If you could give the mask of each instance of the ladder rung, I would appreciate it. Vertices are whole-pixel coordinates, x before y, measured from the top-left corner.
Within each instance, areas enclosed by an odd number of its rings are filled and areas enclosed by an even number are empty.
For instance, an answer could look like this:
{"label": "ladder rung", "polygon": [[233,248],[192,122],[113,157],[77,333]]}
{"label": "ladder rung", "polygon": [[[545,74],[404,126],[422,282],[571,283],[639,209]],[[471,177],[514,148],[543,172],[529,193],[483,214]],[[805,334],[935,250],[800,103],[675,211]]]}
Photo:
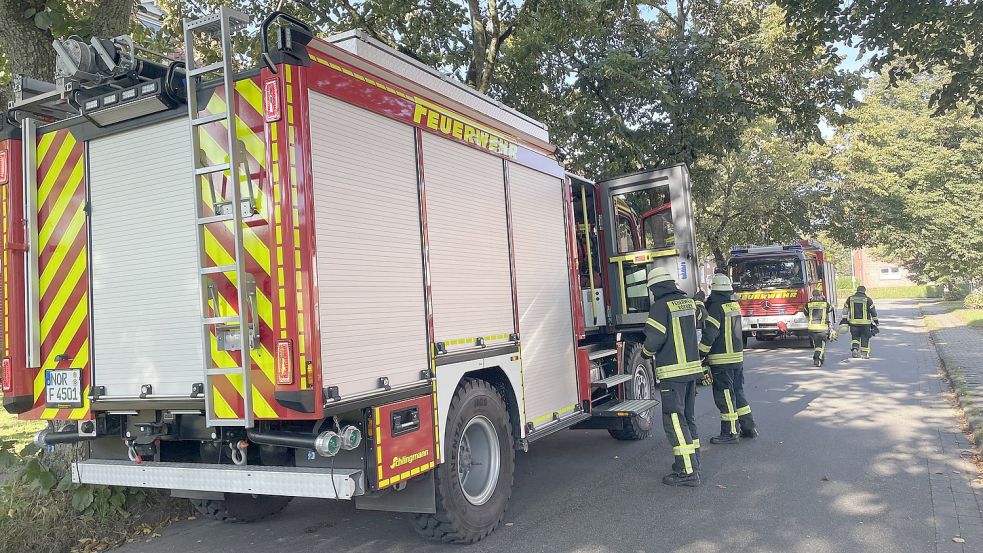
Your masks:
{"label": "ladder rung", "polygon": [[202,167],[198,167],[194,170],[196,175],[204,175],[228,170],[231,168],[230,163],[226,162],[218,164],[209,166]]}
{"label": "ladder rung", "polygon": [[226,120],[228,116],[226,113],[218,113],[202,117],[191,119],[191,126],[199,126],[220,121]]}
{"label": "ladder rung", "polygon": [[212,73],[224,69],[225,65],[225,61],[221,61],[199,67],[190,70],[186,73],[188,78],[208,73]]}
{"label": "ladder rung", "polygon": [[220,222],[225,222],[234,220],[234,214],[225,214],[219,215],[198,218],[198,224],[202,225]]}
{"label": "ladder rung", "polygon": [[239,316],[227,316],[225,317],[208,317],[202,319],[202,325],[228,324],[239,323],[240,321]]}
{"label": "ladder rung", "polygon": [[211,274],[233,272],[237,270],[237,265],[222,265],[220,266],[216,266],[206,267],[201,270],[201,274]]}
{"label": "ladder rung", "polygon": [[242,367],[223,367],[219,368],[211,368],[207,370],[207,375],[227,375],[242,374],[243,372]]}

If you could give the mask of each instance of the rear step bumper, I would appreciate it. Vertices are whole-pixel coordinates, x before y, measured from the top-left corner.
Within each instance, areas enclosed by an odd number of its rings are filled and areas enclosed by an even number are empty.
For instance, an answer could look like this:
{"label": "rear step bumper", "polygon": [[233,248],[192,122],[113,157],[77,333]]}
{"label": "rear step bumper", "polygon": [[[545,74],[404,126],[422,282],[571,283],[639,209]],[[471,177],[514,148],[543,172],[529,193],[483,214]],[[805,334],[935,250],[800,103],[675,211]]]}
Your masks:
{"label": "rear step bumper", "polygon": [[653,399],[640,399],[636,400],[629,400],[614,404],[607,404],[594,408],[591,414],[596,417],[627,417],[641,414],[659,405],[659,400]]}
{"label": "rear step bumper", "polygon": [[365,493],[365,481],[363,471],[359,469],[334,469],[316,468],[220,465],[208,464],[164,462],[144,462],[140,464],[119,460],[91,459],[73,463],[72,479],[75,483],[215,492],[337,499],[348,499]]}

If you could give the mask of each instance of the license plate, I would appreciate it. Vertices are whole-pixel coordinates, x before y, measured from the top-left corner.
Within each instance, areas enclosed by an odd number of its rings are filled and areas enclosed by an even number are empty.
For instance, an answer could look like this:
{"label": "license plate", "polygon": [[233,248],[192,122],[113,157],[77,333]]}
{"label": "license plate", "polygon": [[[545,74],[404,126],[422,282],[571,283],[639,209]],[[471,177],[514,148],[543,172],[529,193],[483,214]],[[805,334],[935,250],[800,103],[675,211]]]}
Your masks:
{"label": "license plate", "polygon": [[83,405],[82,398],[81,369],[58,369],[56,370],[47,370],[45,374],[46,392],[46,403],[48,407],[60,408],[79,407]]}

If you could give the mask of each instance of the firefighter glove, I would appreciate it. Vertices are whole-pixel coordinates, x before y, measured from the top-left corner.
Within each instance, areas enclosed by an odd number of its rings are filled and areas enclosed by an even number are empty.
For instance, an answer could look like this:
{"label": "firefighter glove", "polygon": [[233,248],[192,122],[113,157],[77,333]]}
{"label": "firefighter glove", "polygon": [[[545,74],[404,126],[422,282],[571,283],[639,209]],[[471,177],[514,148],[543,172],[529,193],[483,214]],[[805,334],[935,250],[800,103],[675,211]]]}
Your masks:
{"label": "firefighter glove", "polygon": [[838,334],[836,330],[831,329],[829,335],[829,340],[832,341],[836,341],[838,337]]}
{"label": "firefighter glove", "polygon": [[702,384],[706,386],[711,386],[713,383],[713,378],[712,373],[709,369],[705,369],[703,375]]}
{"label": "firefighter glove", "polygon": [[872,336],[876,336],[879,332],[878,326],[876,325],[871,325],[871,334]]}

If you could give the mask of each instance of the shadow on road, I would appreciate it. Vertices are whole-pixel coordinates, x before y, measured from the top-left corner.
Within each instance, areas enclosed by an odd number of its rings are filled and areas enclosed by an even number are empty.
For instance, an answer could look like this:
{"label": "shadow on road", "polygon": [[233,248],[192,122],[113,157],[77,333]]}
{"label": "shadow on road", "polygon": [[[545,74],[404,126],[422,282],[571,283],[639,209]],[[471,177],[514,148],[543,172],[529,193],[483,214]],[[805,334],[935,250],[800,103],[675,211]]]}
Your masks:
{"label": "shadow on road", "polygon": [[[465,551],[648,552],[928,552],[951,537],[933,502],[932,479],[967,478],[967,464],[942,443],[956,428],[953,413],[941,397],[933,349],[911,303],[878,302],[884,332],[874,339],[872,360],[849,359],[849,339],[830,345],[826,367],[813,368],[810,349],[775,343],[748,352],[746,386],[762,435],[759,439],[729,446],[710,446],[706,438],[719,429],[719,418],[707,388],[699,389],[699,422],[705,445],[702,462],[707,483],[700,489],[669,489],[658,482],[671,460],[663,435],[639,442],[617,442],[599,431],[567,431],[533,444],[528,454],[517,454],[514,495],[503,525],[492,536]],[[159,540],[123,550],[145,552],[195,550],[222,552],[410,552],[463,550],[417,539],[406,515],[355,511],[351,504],[297,499],[279,519],[252,525],[226,525],[198,520],[175,525]]]}

